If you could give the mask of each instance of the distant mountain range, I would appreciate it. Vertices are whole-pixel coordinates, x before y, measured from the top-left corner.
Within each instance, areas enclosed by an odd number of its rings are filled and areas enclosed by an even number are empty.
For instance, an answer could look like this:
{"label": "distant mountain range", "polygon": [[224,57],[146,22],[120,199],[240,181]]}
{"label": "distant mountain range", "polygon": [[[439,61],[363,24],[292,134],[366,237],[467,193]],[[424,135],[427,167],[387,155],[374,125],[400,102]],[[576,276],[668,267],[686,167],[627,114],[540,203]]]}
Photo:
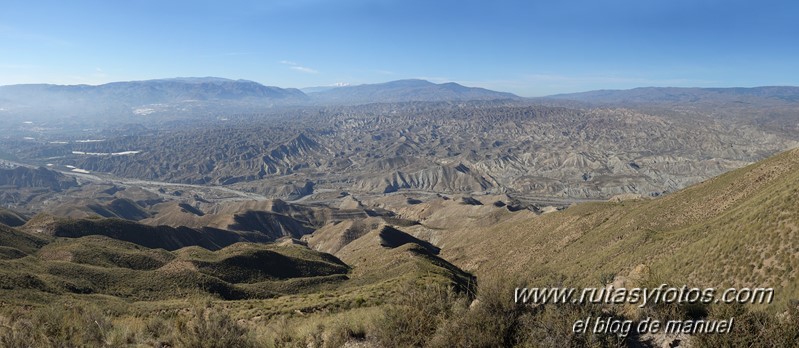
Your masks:
{"label": "distant mountain range", "polygon": [[[112,112],[140,115],[156,113],[177,105],[185,107],[198,105],[270,107],[277,105],[336,104],[359,104],[388,102],[489,100],[508,99],[525,100],[515,94],[474,87],[468,87],[452,82],[438,84],[419,79],[411,79],[372,84],[311,87],[301,89],[267,86],[248,80],[236,80],[214,77],[182,77],[140,81],[116,82],[96,86],[86,85],[67,85],[33,84],[0,86],[0,114],[56,112],[60,114],[82,114],[100,112]],[[713,104],[724,103],[755,104],[794,103],[799,102],[799,87],[772,86],[748,88],[699,88],[647,87],[624,90],[601,90],[548,96],[528,100],[565,100],[596,104],[647,104],[690,103]]]}
{"label": "distant mountain range", "polygon": [[706,111],[723,107],[727,114],[744,117],[754,112],[777,115],[772,129],[783,129],[787,119],[793,118],[793,111],[799,100],[799,87],[711,88],[693,88],[649,87],[626,90],[602,90],[569,94],[562,94],[541,98],[522,98],[513,94],[474,87],[468,87],[452,82],[439,84],[417,79],[402,80],[373,84],[313,87],[301,89],[267,86],[247,80],[235,80],[213,77],[183,77],[141,81],[117,82],[94,86],[35,84],[0,86],[0,117],[13,123],[25,121],[55,121],[62,128],[65,120],[74,121],[73,128],[95,127],[121,122],[136,123],[147,117],[146,122],[165,121],[187,118],[200,118],[212,115],[243,113],[258,113],[285,106],[353,105],[379,103],[474,101],[508,100],[532,104],[547,103],[570,107],[606,105],[673,111],[678,104],[682,107],[689,106]]}
{"label": "distant mountain range", "polygon": [[746,124],[752,124],[767,130],[784,134],[795,134],[799,128],[796,121],[797,111],[799,107],[799,87],[783,86],[766,86],[749,88],[687,88],[665,87],[648,87],[625,90],[601,90],[578,93],[555,95],[537,100],[563,105],[569,107],[618,107],[633,108],[649,113],[693,118],[700,117],[722,118]]}
{"label": "distant mountain range", "polygon": [[314,100],[318,102],[342,104],[356,104],[386,102],[424,101],[484,100],[505,99],[521,99],[512,93],[499,92],[481,88],[467,87],[452,82],[448,83],[436,84],[425,80],[415,79],[408,79],[376,84],[368,84],[353,86],[332,87],[325,89],[308,89],[308,95]]}
{"label": "distant mountain range", "polygon": [[251,81],[214,78],[176,78],[170,79],[110,83],[96,86],[82,85],[54,85],[40,84],[0,86],[0,112],[12,116],[28,117],[34,120],[71,117],[94,118],[101,115],[105,119],[112,118],[145,116],[150,114],[169,113],[200,113],[228,108],[234,109],[252,106],[270,107],[276,104],[302,103],[307,99],[307,95],[296,89],[286,89],[262,85]]}
{"label": "distant mountain range", "polygon": [[748,103],[761,101],[799,103],[799,87],[781,86],[767,86],[763,87],[742,88],[738,87],[732,88],[689,88],[667,87],[645,87],[626,90],[600,90],[567,94],[560,94],[547,97],[553,99],[563,99],[594,103],[618,104],[623,103],[635,104],[652,103],[678,103],[723,102]]}
{"label": "distant mountain range", "polygon": [[205,114],[257,112],[279,106],[292,106],[330,104],[356,104],[389,102],[514,99],[521,99],[513,94],[463,86],[455,83],[436,84],[422,80],[404,80],[378,84],[335,87],[309,88],[307,94],[298,89],[267,86],[248,80],[234,80],[212,77],[188,77],[140,81],[116,82],[96,86],[86,85],[65,85],[33,84],[0,86],[0,116],[23,118],[27,120],[48,120],[70,118],[76,119],[108,121],[112,119],[132,120],[142,116],[155,115],[175,116],[182,115],[197,116]]}
{"label": "distant mountain range", "polygon": [[107,103],[113,102],[130,106],[137,106],[149,104],[201,101],[215,101],[244,100],[278,102],[285,102],[299,104],[309,100],[309,96],[318,101],[327,101],[344,103],[467,100],[478,100],[520,98],[512,94],[493,91],[481,88],[466,87],[455,83],[436,84],[423,80],[402,80],[376,84],[367,84],[355,86],[336,86],[312,87],[305,89],[308,94],[298,89],[267,86],[248,80],[235,80],[212,77],[187,77],[139,81],[117,82],[94,86],[88,85],[69,85],[29,84],[0,86],[0,105],[24,107],[40,106],[44,104],[55,106],[93,102]]}
{"label": "distant mountain range", "polygon": [[179,78],[124,82],[115,82],[96,86],[84,85],[59,85],[39,84],[0,86],[0,100],[24,102],[28,102],[35,98],[36,103],[40,103],[50,101],[75,103],[92,100],[97,101],[113,101],[134,106],[144,104],[176,102],[193,100],[236,99],[248,98],[281,99],[294,98],[300,100],[307,98],[305,94],[296,89],[285,89],[277,87],[265,86],[255,82],[246,80],[233,80],[210,77],[204,78]]}

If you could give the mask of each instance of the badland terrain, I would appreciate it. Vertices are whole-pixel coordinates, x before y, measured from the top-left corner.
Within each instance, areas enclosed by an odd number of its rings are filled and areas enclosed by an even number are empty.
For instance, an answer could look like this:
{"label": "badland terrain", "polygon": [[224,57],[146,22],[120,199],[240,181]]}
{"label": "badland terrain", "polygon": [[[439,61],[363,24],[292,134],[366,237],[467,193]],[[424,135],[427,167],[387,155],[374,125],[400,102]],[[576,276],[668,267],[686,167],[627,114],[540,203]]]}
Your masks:
{"label": "badland terrain", "polygon": [[[644,88],[528,98],[450,83],[404,80],[381,84],[296,90],[264,86],[251,81],[214,78],[178,78],[87,86],[24,85],[0,86],[0,266],[0,342],[7,346],[99,346],[218,347],[241,346],[385,347],[404,346],[792,346],[799,338],[799,209],[799,87],[719,88]],[[515,287],[655,287],[663,283],[696,287],[771,287],[776,293],[773,303],[757,305],[651,305],[642,307],[592,304],[525,305],[512,302]],[[642,320],[648,317],[684,320],[737,318],[731,334],[582,334],[571,331],[574,321],[590,316]]]}

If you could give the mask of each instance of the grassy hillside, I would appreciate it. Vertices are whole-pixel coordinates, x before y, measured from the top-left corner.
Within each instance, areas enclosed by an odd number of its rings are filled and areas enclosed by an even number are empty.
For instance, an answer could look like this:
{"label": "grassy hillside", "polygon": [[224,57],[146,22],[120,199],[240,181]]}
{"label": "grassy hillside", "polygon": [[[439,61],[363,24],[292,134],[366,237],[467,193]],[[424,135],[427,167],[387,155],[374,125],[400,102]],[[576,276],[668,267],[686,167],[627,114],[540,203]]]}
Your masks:
{"label": "grassy hillside", "polygon": [[10,227],[0,224],[0,259],[11,259],[20,257],[34,252],[47,243],[48,239],[38,236],[26,233]]}
{"label": "grassy hillside", "polygon": [[[159,229],[119,219],[62,219],[40,214],[25,225],[26,232],[0,225],[0,250],[9,255],[0,260],[0,296],[5,306],[0,312],[0,344],[37,346],[69,341],[78,346],[114,346],[136,342],[150,345],[203,346],[231,335],[235,346],[283,346],[306,341],[308,335],[335,334],[329,341],[342,343],[360,334],[351,331],[378,320],[383,309],[409,289],[423,284],[466,289],[474,285],[473,277],[435,255],[438,249],[397,229],[386,226],[373,230],[349,246],[347,263],[332,255],[311,250],[300,241],[285,238],[277,243],[237,243],[212,251],[196,244],[171,251],[122,240],[167,243],[187,242],[167,234],[175,229]],[[33,326],[20,325],[20,317]],[[221,336],[206,336],[217,331]]]}
{"label": "grassy hillside", "polygon": [[[354,215],[351,219],[333,220],[303,240],[334,255],[313,250],[294,238],[270,244],[236,242],[232,239],[195,238],[180,228],[153,227],[119,219],[62,219],[41,215],[33,218],[20,230],[0,225],[0,298],[11,308],[0,312],[0,323],[19,314],[7,311],[34,306],[31,323],[39,323],[49,316],[73,316],[102,327],[90,309],[72,310],[96,302],[113,309],[100,316],[113,322],[106,331],[128,330],[126,342],[160,341],[171,346],[193,346],[185,341],[205,334],[231,332],[239,339],[234,346],[342,346],[346,341],[363,340],[388,346],[611,346],[651,344],[646,336],[620,339],[614,335],[575,335],[570,325],[584,317],[612,316],[635,320],[643,316],[673,319],[736,317],[737,328],[731,335],[701,335],[679,338],[700,347],[729,346],[791,346],[799,337],[795,299],[799,299],[799,148],[659,198],[584,203],[538,215],[532,211],[508,209],[509,196],[479,196],[465,200],[433,195],[410,203],[406,196],[396,195],[363,200],[363,205],[397,213],[389,218]],[[532,307],[512,304],[513,287],[523,285],[594,287],[611,282],[627,286],[648,286],[653,282],[702,287],[775,287],[775,303],[761,308],[710,306],[691,311],[688,307],[649,307],[631,310],[622,306],[574,305]],[[242,214],[240,224],[268,225],[272,217]],[[0,335],[24,331],[15,324],[2,324]],[[46,309],[55,303],[65,311],[50,314]],[[178,323],[171,328],[142,318]],[[200,298],[205,303],[198,307],[190,298]],[[108,342],[119,342],[105,334],[98,334]]]}
{"label": "grassy hillside", "polygon": [[[14,292],[18,295],[28,293],[30,300],[42,295],[92,294],[100,294],[135,300],[153,300],[179,298],[189,293],[206,293],[226,299],[275,297],[285,291],[300,292],[306,289],[281,286],[281,282],[296,279],[312,279],[318,277],[327,282],[340,282],[346,279],[349,267],[334,257],[296,245],[235,244],[217,251],[191,247],[172,252],[161,249],[151,249],[135,244],[95,235],[76,238],[60,238],[46,245],[5,242],[11,238],[3,238],[4,247],[17,246],[16,250],[25,250],[30,255],[12,260],[1,260],[0,264],[4,278],[1,288],[3,293]],[[4,231],[0,235],[7,236],[10,231]],[[23,240],[39,241],[35,237]]]}
{"label": "grassy hillside", "polygon": [[563,211],[534,217],[516,216],[490,227],[481,229],[463,229],[441,234],[442,256],[480,275],[498,273],[535,278],[558,273],[569,279],[567,284],[582,285],[595,284],[602,275],[613,274],[624,276],[637,266],[644,264],[665,279],[703,286],[721,287],[734,286],[763,286],[779,288],[779,305],[799,297],[799,204],[799,150],[791,150],[766,160],[720,176],[658,199],[648,200],[579,204]]}

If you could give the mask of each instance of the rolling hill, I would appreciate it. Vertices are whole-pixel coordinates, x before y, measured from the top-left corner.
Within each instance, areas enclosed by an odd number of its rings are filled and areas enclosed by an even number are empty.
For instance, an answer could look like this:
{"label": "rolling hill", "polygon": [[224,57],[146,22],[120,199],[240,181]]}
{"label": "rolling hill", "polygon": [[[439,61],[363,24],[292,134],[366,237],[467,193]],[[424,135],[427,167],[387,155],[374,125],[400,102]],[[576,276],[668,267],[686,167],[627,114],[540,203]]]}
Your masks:
{"label": "rolling hill", "polygon": [[[150,248],[101,236],[88,236],[77,238],[60,238],[48,243],[38,243],[35,252],[31,252],[29,257],[4,260],[3,278],[0,282],[0,292],[15,291],[21,297],[52,296],[66,294],[100,294],[129,299],[148,300],[179,298],[187,293],[206,292],[226,299],[267,298],[278,296],[285,291],[305,291],[313,286],[290,286],[291,279],[307,279],[302,283],[313,284],[312,278],[324,283],[338,283],[346,279],[349,267],[332,256],[315,252],[301,246],[291,245],[237,244],[215,251],[194,247],[185,248],[173,252]],[[3,239],[3,251],[7,248],[7,240]]]}
{"label": "rolling hill", "polygon": [[212,250],[217,250],[234,243],[247,241],[258,242],[268,242],[275,238],[256,232],[236,232],[208,227],[194,229],[182,226],[177,227],[144,225],[136,222],[117,218],[83,219],[75,219],[55,217],[44,214],[40,214],[30,219],[21,229],[33,233],[56,237],[76,238],[93,235],[100,235],[124,241],[135,243],[146,247],[173,250],[188,246],[198,246]]}

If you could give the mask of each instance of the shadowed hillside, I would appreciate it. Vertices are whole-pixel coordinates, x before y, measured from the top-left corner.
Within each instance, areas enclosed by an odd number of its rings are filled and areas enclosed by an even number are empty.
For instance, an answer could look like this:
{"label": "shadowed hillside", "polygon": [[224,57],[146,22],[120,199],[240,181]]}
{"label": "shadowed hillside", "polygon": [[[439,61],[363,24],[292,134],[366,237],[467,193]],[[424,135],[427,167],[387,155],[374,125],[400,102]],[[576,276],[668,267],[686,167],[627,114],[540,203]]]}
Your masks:
{"label": "shadowed hillside", "polygon": [[74,178],[68,177],[62,174],[42,167],[35,169],[24,167],[17,167],[13,169],[0,169],[0,186],[7,188],[9,187],[22,188],[46,188],[55,191],[60,191],[68,188],[77,186],[77,182]]}
{"label": "shadowed hillside", "polygon": [[0,223],[0,259],[14,259],[19,258],[34,252],[44,245],[48,243],[49,239],[38,236],[32,235],[4,225]]}
{"label": "shadowed hillside", "polygon": [[2,289],[17,291],[19,296],[31,298],[68,294],[102,294],[141,300],[180,298],[182,294],[202,292],[215,295],[225,299],[266,298],[277,296],[284,291],[305,291],[313,286],[294,286],[282,283],[293,279],[317,279],[321,283],[336,283],[345,280],[348,266],[332,256],[317,253],[300,246],[276,246],[253,244],[236,244],[217,251],[190,248],[171,252],[160,249],[153,249],[101,236],[89,236],[78,238],[58,239],[48,244],[30,242],[30,236],[24,245],[19,241],[9,241],[8,231],[3,230],[3,251],[13,244],[26,250],[32,256],[22,259],[4,261]]}
{"label": "shadowed hillside", "polygon": [[57,237],[63,237],[76,238],[91,235],[102,235],[152,248],[161,248],[169,250],[175,250],[183,247],[196,245],[212,250],[218,249],[237,242],[248,241],[265,242],[273,239],[258,233],[240,233],[213,228],[204,228],[196,229],[185,227],[152,226],[115,218],[103,219],[69,219],[40,215],[33,218],[22,227],[25,230]]}
{"label": "shadowed hillside", "polygon": [[26,222],[26,218],[18,213],[7,209],[0,208],[0,223],[4,224],[8,226],[15,227],[23,225]]}

